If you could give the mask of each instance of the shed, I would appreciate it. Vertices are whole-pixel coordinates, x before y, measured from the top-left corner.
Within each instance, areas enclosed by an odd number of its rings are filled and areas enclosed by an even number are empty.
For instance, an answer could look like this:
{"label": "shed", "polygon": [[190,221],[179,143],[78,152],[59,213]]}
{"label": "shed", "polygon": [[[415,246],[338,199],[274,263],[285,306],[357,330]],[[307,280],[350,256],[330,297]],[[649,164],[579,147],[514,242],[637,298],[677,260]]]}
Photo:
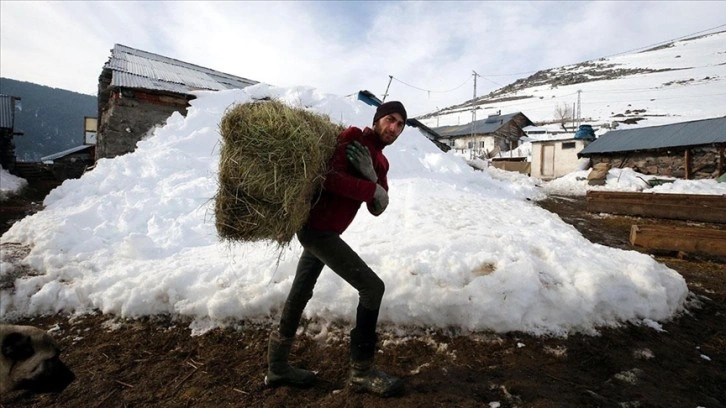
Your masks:
{"label": "shed", "polygon": [[581,151],[593,140],[580,138],[557,139],[532,141],[531,176],[539,178],[543,180],[551,180],[579,170],[581,166],[580,160],[577,153]]}
{"label": "shed", "polygon": [[15,122],[15,111],[21,98],[8,95],[0,94],[0,165],[5,169],[9,171],[13,171],[15,166],[15,151],[14,136],[23,134],[14,130]]}
{"label": "shed", "polygon": [[520,112],[491,115],[484,119],[461,125],[457,125],[432,128],[439,136],[438,141],[460,151],[470,150],[475,156],[491,156],[493,152],[509,151],[517,147],[521,138],[526,135],[522,128],[533,125],[532,121]]}
{"label": "shed", "polygon": [[95,146],[91,144],[85,144],[50,155],[41,158],[41,165],[52,174],[56,180],[61,181],[71,178],[80,178],[86,170],[94,164],[94,155]]}
{"label": "shed", "polygon": [[666,176],[687,179],[701,179],[716,178],[723,174],[726,169],[725,159],[726,143],[726,117],[721,117],[657,126],[609,131],[582,150],[578,156],[590,158],[593,164],[603,162],[617,168],[629,167],[642,174]]}
{"label": "shed", "polygon": [[240,89],[258,83],[252,80],[235,76],[163,56],[121,45],[116,43],[99,77],[98,100],[98,120],[96,158],[110,158],[133,151],[138,141],[157,125],[162,125],[171,114],[175,112],[186,115],[190,100],[194,99],[193,91],[208,90]]}

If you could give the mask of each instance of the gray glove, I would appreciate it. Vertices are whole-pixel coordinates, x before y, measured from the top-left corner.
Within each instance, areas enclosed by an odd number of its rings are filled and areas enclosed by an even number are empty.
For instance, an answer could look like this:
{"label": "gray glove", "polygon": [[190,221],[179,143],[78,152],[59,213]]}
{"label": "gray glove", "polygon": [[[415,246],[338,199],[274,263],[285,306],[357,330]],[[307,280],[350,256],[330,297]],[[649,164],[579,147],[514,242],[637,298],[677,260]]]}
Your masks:
{"label": "gray glove", "polygon": [[387,193],[385,189],[381,185],[377,184],[373,199],[372,212],[376,215],[383,213],[387,207],[389,203],[389,198]]}
{"label": "gray glove", "polygon": [[368,148],[364,146],[357,141],[354,141],[346,146],[346,155],[348,160],[357,171],[365,178],[373,182],[377,182],[378,178],[374,168],[371,156]]}

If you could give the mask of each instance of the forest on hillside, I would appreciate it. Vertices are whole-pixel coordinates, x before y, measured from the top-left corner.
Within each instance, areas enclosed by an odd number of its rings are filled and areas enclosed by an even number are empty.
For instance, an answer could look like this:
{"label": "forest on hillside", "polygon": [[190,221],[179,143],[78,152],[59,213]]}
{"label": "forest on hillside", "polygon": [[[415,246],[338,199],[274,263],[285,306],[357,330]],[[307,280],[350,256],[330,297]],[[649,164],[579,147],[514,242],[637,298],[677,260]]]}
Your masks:
{"label": "forest on hillside", "polygon": [[20,98],[20,108],[16,109],[14,127],[15,131],[24,133],[14,137],[16,157],[17,161],[24,162],[39,161],[41,157],[60,152],[83,144],[84,132],[84,117],[97,117],[97,100],[96,96],[82,94],[66,90],[5,78],[0,78],[0,94],[15,96]]}

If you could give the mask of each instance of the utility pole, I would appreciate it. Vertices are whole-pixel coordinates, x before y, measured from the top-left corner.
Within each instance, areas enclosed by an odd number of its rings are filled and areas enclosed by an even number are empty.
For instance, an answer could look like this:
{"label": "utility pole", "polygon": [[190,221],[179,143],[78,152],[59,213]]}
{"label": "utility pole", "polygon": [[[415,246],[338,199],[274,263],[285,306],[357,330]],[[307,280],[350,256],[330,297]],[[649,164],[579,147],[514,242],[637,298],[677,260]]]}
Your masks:
{"label": "utility pole", "polygon": [[581,122],[581,90],[578,90],[577,93],[577,123],[578,129]]}
{"label": "utility pole", "polygon": [[475,126],[474,122],[476,121],[476,107],[475,103],[476,97],[476,92],[477,76],[481,76],[472,70],[474,79],[473,82],[473,88],[472,111],[472,122],[471,129],[472,151],[472,160],[474,157],[474,150],[476,147],[477,142],[474,137],[474,132]]}
{"label": "utility pole", "polygon": [[388,91],[393,78],[390,74],[389,76],[389,81],[384,94],[383,93],[383,97],[382,102],[385,102],[385,100],[388,95]]}

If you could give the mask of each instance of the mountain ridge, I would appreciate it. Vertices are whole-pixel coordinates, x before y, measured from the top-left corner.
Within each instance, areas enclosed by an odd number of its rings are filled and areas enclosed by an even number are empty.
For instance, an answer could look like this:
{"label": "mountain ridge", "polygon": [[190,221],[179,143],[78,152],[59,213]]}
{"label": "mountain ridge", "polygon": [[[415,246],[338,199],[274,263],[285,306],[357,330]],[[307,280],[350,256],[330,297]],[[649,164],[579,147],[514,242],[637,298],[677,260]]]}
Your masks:
{"label": "mountain ridge", "polygon": [[[686,113],[668,104],[656,103],[678,97],[680,89],[687,98],[697,98],[699,90],[694,93],[692,88],[705,84],[709,85],[708,92],[700,92],[715,97],[722,108],[726,103],[726,30],[673,41],[643,50],[542,70],[482,96],[462,102],[419,117],[422,122],[431,127],[469,123],[472,119],[472,109],[482,110],[489,109],[508,113],[521,111],[537,124],[558,123],[554,114],[559,105],[573,106],[571,118],[599,126],[608,126],[615,122],[619,122],[630,113],[631,119],[627,125],[660,124],[722,116],[724,112],[712,106],[706,106],[714,100],[696,100],[694,106],[702,112]],[[578,96],[588,96],[584,103],[592,102],[590,95],[600,97],[597,113],[586,109],[594,105],[582,105],[583,113],[579,118],[575,115]],[[619,98],[602,98],[607,93],[618,93]],[[646,102],[641,99],[647,93],[653,94]],[[648,117],[665,119],[647,122]],[[631,115],[635,110],[641,115]]]}

